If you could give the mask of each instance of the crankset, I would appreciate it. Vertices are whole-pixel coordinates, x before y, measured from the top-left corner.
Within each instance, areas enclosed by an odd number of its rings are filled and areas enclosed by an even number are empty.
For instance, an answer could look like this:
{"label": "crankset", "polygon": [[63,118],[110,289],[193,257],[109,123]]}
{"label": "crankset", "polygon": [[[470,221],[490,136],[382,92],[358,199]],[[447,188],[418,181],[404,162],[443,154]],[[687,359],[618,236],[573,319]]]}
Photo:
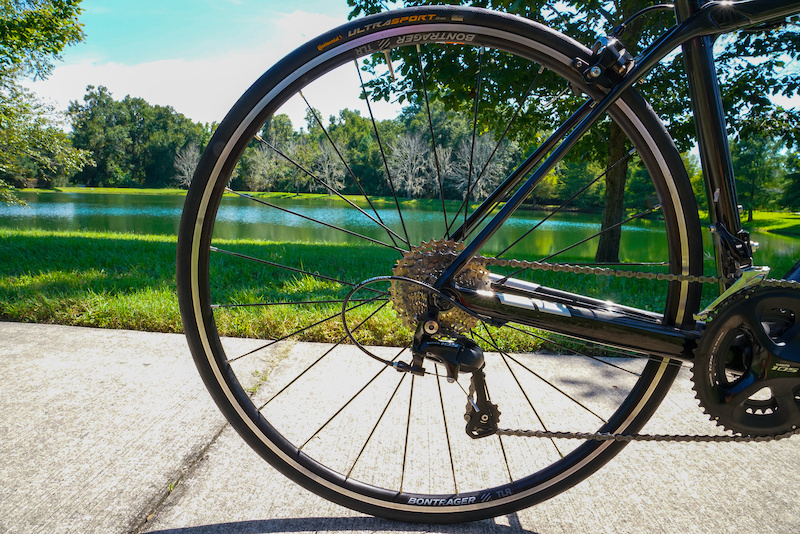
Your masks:
{"label": "crankset", "polygon": [[800,428],[800,290],[777,287],[752,287],[725,300],[712,316],[696,350],[693,368],[694,389],[703,409],[717,424],[742,435],[759,436],[774,436]]}

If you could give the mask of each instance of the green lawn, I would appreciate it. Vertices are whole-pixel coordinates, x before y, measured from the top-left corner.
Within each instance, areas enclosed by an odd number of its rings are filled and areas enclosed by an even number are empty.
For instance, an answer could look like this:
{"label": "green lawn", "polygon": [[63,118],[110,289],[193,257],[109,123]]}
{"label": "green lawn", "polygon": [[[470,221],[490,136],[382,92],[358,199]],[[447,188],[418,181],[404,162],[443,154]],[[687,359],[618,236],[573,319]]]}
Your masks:
{"label": "green lawn", "polygon": [[755,211],[753,215],[753,220],[748,222],[744,215],[742,224],[748,230],[774,233],[779,235],[796,236],[800,237],[800,213],[774,212]]}
{"label": "green lawn", "polygon": [[[4,320],[179,333],[182,329],[176,295],[175,268],[176,237],[90,232],[62,232],[27,230],[0,230],[0,317]],[[212,267],[212,299],[221,304],[343,299],[350,287],[298,273],[216,254]],[[240,240],[216,243],[218,247],[241,254],[299,267],[310,272],[322,272],[343,280],[357,282],[374,276],[387,275],[396,259],[396,253],[383,247],[309,243],[275,243]],[[279,306],[221,309],[214,312],[221,335],[244,337],[275,338],[291,333],[295,329],[338,314],[342,304]],[[664,282],[549,272],[525,273],[540,283],[640,307],[658,309]],[[404,345],[411,334],[400,326],[390,306],[377,313],[359,333],[364,343]],[[344,336],[341,320],[335,319],[305,331],[301,339],[311,341],[329,341]],[[537,343],[527,336],[512,334],[504,330],[503,339],[507,349],[533,349]],[[361,319],[367,317],[378,305],[371,305],[359,310]]]}
{"label": "green lawn", "polygon": [[5,320],[167,332],[180,332],[181,326],[175,292],[174,272],[176,239],[163,236],[145,236],[87,232],[53,232],[30,230],[19,231],[1,229],[0,236],[0,315]]}

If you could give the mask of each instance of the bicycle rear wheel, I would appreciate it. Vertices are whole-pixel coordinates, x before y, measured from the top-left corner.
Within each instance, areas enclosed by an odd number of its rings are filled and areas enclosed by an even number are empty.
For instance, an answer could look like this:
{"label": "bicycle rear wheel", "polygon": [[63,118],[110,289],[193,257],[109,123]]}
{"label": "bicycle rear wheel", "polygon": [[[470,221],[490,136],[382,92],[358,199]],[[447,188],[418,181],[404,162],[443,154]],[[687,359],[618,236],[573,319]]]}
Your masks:
{"label": "bicycle rear wheel", "polygon": [[[306,44],[274,66],[251,87],[221,123],[201,159],[186,200],[178,244],[178,292],[187,339],[204,382],[230,423],[261,456],[296,482],[326,498],[362,512],[404,521],[459,522],[509,513],[556,495],[590,475],[621,450],[623,442],[498,437],[470,439],[462,429],[469,406],[468,376],[448,384],[441,368],[430,364],[424,377],[394,372],[384,363],[408,359],[415,311],[407,309],[408,292],[398,297],[388,280],[359,285],[374,277],[391,276],[401,263],[420,278],[433,280],[461,245],[452,239],[476,200],[488,196],[509,168],[553,129],[540,126],[577,107],[576,93],[593,94],[569,64],[591,53],[585,47],[537,23],[477,8],[425,7],[385,13],[349,23]],[[576,152],[536,194],[541,201],[549,195],[563,199],[546,214],[522,209],[497,232],[482,252],[488,257],[594,264],[600,229],[571,210],[602,205],[603,177],[619,165],[629,168],[628,203],[637,215],[623,223],[616,268],[694,274],[702,273],[701,235],[695,202],[681,159],[662,124],[638,94],[631,90],[576,147]],[[465,332],[486,351],[485,380],[503,427],[594,432],[634,433],[641,429],[662,400],[680,366],[674,362],[563,338],[517,325],[496,326],[456,312],[450,319],[452,331]],[[688,324],[699,301],[699,289],[686,282],[658,282],[527,270],[515,277],[650,310],[656,323]],[[472,265],[467,281],[489,288],[489,271],[504,277],[515,270],[492,261]],[[283,194],[243,194],[228,186],[244,177],[288,190]],[[609,131],[622,132],[623,158],[615,161],[596,157]],[[395,124],[375,119],[384,98],[411,102]],[[223,336],[243,334],[265,340],[255,351],[238,351]],[[299,108],[308,122],[303,133],[287,126]],[[353,94],[346,104],[327,102],[331,94],[350,87]],[[343,317],[354,338],[384,362],[369,358],[350,343]],[[334,105],[350,109],[326,121]],[[562,183],[575,174],[585,176],[579,185]],[[297,193],[314,188],[324,194],[313,197]],[[403,199],[411,195],[432,197],[429,201]]]}

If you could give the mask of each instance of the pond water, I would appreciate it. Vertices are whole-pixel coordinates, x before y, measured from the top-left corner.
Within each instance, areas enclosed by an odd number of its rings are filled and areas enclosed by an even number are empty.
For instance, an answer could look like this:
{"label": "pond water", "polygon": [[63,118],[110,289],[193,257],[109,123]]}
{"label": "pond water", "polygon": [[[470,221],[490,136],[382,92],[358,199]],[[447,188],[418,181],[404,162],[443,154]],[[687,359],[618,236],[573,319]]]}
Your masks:
{"label": "pond water", "polygon": [[[164,235],[177,235],[184,200],[184,196],[87,193],[44,193],[24,192],[19,195],[27,202],[27,206],[0,206],[0,227],[45,229],[50,230],[89,230]],[[280,241],[305,241],[314,242],[361,241],[355,237],[286,212],[260,205],[244,198],[226,197],[221,205],[215,229],[215,237],[223,239],[256,239]],[[515,247],[519,254],[529,257],[544,257],[591,235],[599,229],[599,214],[559,213],[536,230],[536,237],[531,236]],[[268,201],[288,210],[300,210],[310,217],[385,242],[390,242],[387,234],[365,215],[339,201],[323,199],[301,199],[288,197]],[[409,209],[405,205],[402,222],[393,204],[385,203],[377,209],[379,217],[388,226],[402,235],[404,225],[413,241],[444,233],[444,224],[439,209],[419,207]],[[621,247],[621,255],[628,258],[664,258],[663,222],[656,220],[638,220],[625,226]],[[800,239],[768,234],[754,234],[752,238],[760,243],[758,263],[770,265],[793,263],[800,255]],[[537,211],[519,211],[492,240],[490,250],[501,251],[548,214]],[[593,246],[589,243],[570,251],[572,256],[592,256]],[[449,208],[451,220],[455,208]]]}

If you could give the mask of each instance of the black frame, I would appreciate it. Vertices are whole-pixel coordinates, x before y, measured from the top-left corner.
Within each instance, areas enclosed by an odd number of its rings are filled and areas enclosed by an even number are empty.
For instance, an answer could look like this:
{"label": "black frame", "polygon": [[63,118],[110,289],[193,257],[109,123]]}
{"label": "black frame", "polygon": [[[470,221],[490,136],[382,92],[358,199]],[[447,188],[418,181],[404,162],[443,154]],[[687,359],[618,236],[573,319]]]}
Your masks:
{"label": "black frame", "polygon": [[[532,172],[527,179],[442,275],[434,286],[440,290],[451,288],[453,279],[522,203],[536,186],[619,97],[678,46],[683,50],[699,145],[700,157],[709,201],[711,222],[715,227],[715,246],[718,274],[723,278],[739,278],[743,269],[752,266],[749,238],[740,223],[731,158],[728,145],[725,120],[712,50],[714,39],[720,35],[745,28],[775,21],[800,12],[800,0],[744,0],[736,2],[698,0],[675,0],[677,23],[642,52],[626,76],[599,101],[590,100],[574,114],[541,146],[523,162],[489,198],[485,200],[451,236],[459,241],[487,217],[494,205]],[[569,314],[561,315],[539,310],[505,306],[495,295],[459,289],[458,294],[463,304],[477,313],[496,320],[516,322],[609,345],[666,357],[691,359],[691,351],[684,350],[701,336],[697,328],[682,329],[665,325],[641,311],[616,313],[613,307],[605,310],[594,299],[531,285],[529,292],[537,297],[569,307]]]}

